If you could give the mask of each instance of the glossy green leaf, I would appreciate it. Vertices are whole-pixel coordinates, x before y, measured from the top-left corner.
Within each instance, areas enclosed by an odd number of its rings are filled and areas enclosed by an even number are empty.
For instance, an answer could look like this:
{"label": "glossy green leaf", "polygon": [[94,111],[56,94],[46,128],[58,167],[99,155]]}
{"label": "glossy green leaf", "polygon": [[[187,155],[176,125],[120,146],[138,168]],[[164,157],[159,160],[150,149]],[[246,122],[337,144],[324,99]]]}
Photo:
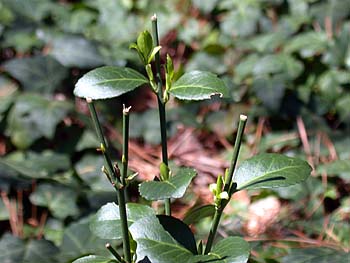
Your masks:
{"label": "glossy green leaf", "polygon": [[184,223],[188,224],[188,225],[199,222],[202,219],[206,217],[213,216],[215,212],[215,206],[213,205],[204,205],[202,206],[193,208],[189,210],[186,214],[184,220],[183,218]]}
{"label": "glossy green leaf", "polygon": [[144,182],[139,185],[139,191],[142,196],[148,200],[162,200],[168,198],[179,198],[183,196],[186,190],[192,179],[192,178],[196,176],[196,171],[192,169],[188,168],[181,168],[176,175],[172,176],[169,180],[165,181],[150,181]]}
{"label": "glossy green leaf", "polygon": [[103,99],[116,97],[128,92],[143,84],[146,84],[148,81],[145,77],[133,69],[109,66],[105,66],[93,70],[84,75],[82,78],[80,78],[74,90],[74,94],[79,97],[95,99]]}
{"label": "glossy green leaf", "polygon": [[54,59],[48,56],[35,56],[27,58],[19,58],[13,59],[8,61],[3,65],[5,70],[11,75],[19,81],[26,90],[39,92],[43,93],[50,94],[59,87],[59,85],[62,81],[67,75],[67,70],[59,63]]}
{"label": "glossy green leaf", "polygon": [[261,154],[253,157],[243,162],[242,162],[234,176],[234,182],[237,182],[237,190],[247,189],[266,188],[287,186],[302,182],[307,179],[311,172],[311,167],[307,162],[297,158],[288,157],[280,154]]}
{"label": "glossy green leaf", "polygon": [[228,97],[228,89],[223,81],[214,74],[209,72],[201,71],[193,71],[186,73],[182,76],[174,83],[169,91],[172,95],[179,99],[184,100],[200,100],[209,99],[215,95],[220,95],[220,97]]}
{"label": "glossy green leaf", "polygon": [[116,261],[106,257],[99,256],[93,255],[88,255],[90,256],[85,256],[77,259],[72,262],[73,263],[113,263],[118,261]]}
{"label": "glossy green leaf", "polygon": [[290,254],[282,258],[282,263],[291,263],[289,262],[298,263],[327,263],[331,262],[344,263],[348,263],[350,258],[350,253],[348,253],[341,251],[323,247],[319,247],[315,248],[297,249],[292,249]]}
{"label": "glossy green leaf", "polygon": [[55,133],[56,127],[68,113],[72,109],[72,105],[66,101],[57,101],[49,99],[33,94],[23,94],[18,97],[14,106],[10,110],[8,118],[8,125],[6,129],[6,132],[11,138],[12,143],[16,146],[21,149],[29,147],[34,141],[42,137],[49,139],[52,139]]}
{"label": "glossy green leaf", "polygon": [[74,216],[78,214],[79,210],[76,204],[77,192],[72,189],[62,186],[54,185],[46,183],[42,183],[44,184],[39,184],[35,191],[30,195],[30,199],[32,203],[38,206],[48,207],[48,208],[53,215],[58,218],[63,219],[69,216]]}
{"label": "glossy green leaf", "polygon": [[[92,219],[90,224],[90,228],[93,233],[97,236],[104,239],[118,239],[122,238],[121,225],[119,210],[119,206],[114,203],[107,203],[106,205],[102,206],[96,214]],[[129,227],[130,226],[139,219],[150,215],[154,215],[154,211],[151,207],[134,203],[128,203],[126,206],[128,222]]]}

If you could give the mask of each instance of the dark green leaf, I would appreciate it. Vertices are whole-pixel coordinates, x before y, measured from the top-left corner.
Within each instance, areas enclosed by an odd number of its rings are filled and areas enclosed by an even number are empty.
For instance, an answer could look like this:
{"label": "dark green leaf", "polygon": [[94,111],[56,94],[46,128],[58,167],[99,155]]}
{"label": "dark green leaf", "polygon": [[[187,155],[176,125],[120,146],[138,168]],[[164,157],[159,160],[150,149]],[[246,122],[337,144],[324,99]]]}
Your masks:
{"label": "dark green leaf", "polygon": [[[97,236],[104,239],[118,239],[122,238],[120,215],[119,212],[119,207],[114,203],[108,203],[100,208],[100,209],[92,219],[90,224],[90,228],[93,233]],[[154,215],[154,210],[148,206],[132,203],[128,203],[126,206],[127,212],[128,224],[129,226],[139,219],[150,215]]]}
{"label": "dark green leaf", "polygon": [[49,94],[53,92],[67,75],[67,70],[54,59],[48,56],[35,56],[35,57],[16,59],[10,60],[3,64],[5,70],[14,77],[20,81],[20,82],[26,90],[34,91]]}
{"label": "dark green leaf", "polygon": [[91,71],[86,74],[81,78],[79,80],[74,90],[74,94],[79,97],[95,99],[103,99],[115,97],[119,96],[130,91],[143,84],[148,83],[148,80],[142,75],[133,69],[127,68],[116,67],[108,66],[104,67],[98,68]]}
{"label": "dark green leaf", "polygon": [[213,216],[215,212],[215,206],[213,205],[206,205],[202,206],[193,208],[187,212],[183,221],[185,223],[188,225],[195,223],[206,217]]}
{"label": "dark green leaf", "polygon": [[234,182],[237,182],[237,190],[247,189],[266,188],[287,186],[302,182],[307,179],[311,172],[311,168],[306,161],[295,158],[289,157],[279,154],[259,154],[243,162],[238,169],[234,177]]}
{"label": "dark green leaf", "polygon": [[228,97],[228,89],[223,81],[216,76],[216,75],[209,72],[201,71],[192,71],[185,74],[176,81],[172,86],[169,92],[177,98],[184,100],[197,100],[210,99],[214,95],[219,95],[224,97]]}
{"label": "dark green leaf", "polygon": [[190,228],[185,223],[178,219],[171,216],[161,215],[157,215],[157,217],[160,223],[167,232],[180,244],[186,248],[194,254],[198,254],[197,249],[197,248],[194,236]]}
{"label": "dark green leaf", "polygon": [[342,251],[335,250],[328,248],[323,248],[321,247],[319,248],[294,249],[292,249],[290,254],[282,258],[282,263],[291,263],[289,262],[298,263],[327,263],[331,262],[344,263],[348,263],[350,258],[350,254]]}
{"label": "dark green leaf", "polygon": [[106,257],[99,256],[93,255],[88,255],[90,256],[85,256],[75,260],[71,263],[109,263],[118,262],[116,261]]}
{"label": "dark green leaf", "polygon": [[43,183],[38,186],[34,192],[30,195],[30,199],[33,204],[40,206],[47,207],[53,215],[58,218],[63,219],[69,216],[76,216],[79,212],[76,202],[77,196],[77,192],[69,188],[61,186],[58,186],[46,183]]}
{"label": "dark green leaf", "polygon": [[179,198],[183,196],[185,192],[193,177],[196,176],[196,171],[192,169],[188,168],[181,168],[175,176],[170,177],[170,179],[166,181],[150,181],[144,182],[139,185],[139,191],[142,196],[148,200],[162,200],[168,198]]}

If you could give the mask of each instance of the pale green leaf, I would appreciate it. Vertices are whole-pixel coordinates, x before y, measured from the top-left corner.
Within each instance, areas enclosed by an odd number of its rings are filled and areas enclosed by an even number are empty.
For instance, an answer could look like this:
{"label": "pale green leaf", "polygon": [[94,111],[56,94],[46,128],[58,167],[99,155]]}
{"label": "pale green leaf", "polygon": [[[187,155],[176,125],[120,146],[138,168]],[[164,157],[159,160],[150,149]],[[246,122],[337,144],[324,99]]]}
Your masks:
{"label": "pale green leaf", "polygon": [[196,176],[196,171],[192,169],[188,168],[181,168],[175,176],[170,177],[170,179],[166,181],[149,181],[141,183],[139,187],[139,191],[142,196],[148,200],[162,200],[168,198],[179,198],[183,196],[185,192],[193,177]]}
{"label": "pale green leaf", "polygon": [[209,72],[201,71],[192,71],[187,73],[186,73],[181,77],[174,83],[169,91],[172,95],[179,99],[184,100],[200,100],[209,99],[215,95],[220,95],[220,97],[228,97],[228,89],[223,81],[214,74]]}
{"label": "pale green leaf", "polygon": [[257,155],[243,162],[238,169],[234,177],[234,182],[237,182],[237,190],[247,189],[266,188],[287,186],[299,183],[307,179],[311,172],[311,167],[307,162],[297,158],[288,157],[280,154],[274,154],[263,154]]}
{"label": "pale green leaf", "polygon": [[103,99],[116,97],[128,92],[143,84],[148,83],[148,80],[142,75],[133,69],[109,66],[105,66],[93,70],[84,75],[82,78],[80,78],[74,89],[74,94],[79,97],[95,99]]}
{"label": "pale green leaf", "polygon": [[77,259],[72,262],[73,263],[109,263],[118,262],[112,259],[100,256],[92,255],[88,255],[90,256],[85,256]]}

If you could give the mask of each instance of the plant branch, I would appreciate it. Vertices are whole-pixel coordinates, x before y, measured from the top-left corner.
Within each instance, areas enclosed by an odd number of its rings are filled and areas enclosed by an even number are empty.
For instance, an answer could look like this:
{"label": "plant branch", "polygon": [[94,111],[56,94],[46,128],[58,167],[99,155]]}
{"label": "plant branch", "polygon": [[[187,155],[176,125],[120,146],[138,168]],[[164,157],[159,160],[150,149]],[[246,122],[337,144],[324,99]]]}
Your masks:
{"label": "plant branch", "polygon": [[232,181],[233,175],[237,162],[240,148],[243,134],[247,119],[247,116],[243,115],[240,115],[240,118],[236,138],[233,153],[231,164],[229,170],[225,179],[224,191],[228,192],[229,197],[228,200],[222,199],[221,198],[220,203],[216,208],[212,225],[210,230],[204,254],[208,254],[211,250],[212,246],[217,230],[223,211],[230,199],[235,190],[236,186]]}
{"label": "plant branch", "polygon": [[[158,89],[157,97],[159,113],[160,123],[161,134],[162,154],[162,162],[168,166],[167,140],[166,119],[165,103],[162,98],[163,94],[161,75],[160,55],[158,51],[155,56],[156,75],[155,79]],[[159,46],[158,28],[157,23],[157,18],[154,14],[151,19],[152,21],[152,31],[154,46]],[[165,199],[165,215],[171,215],[170,199]]]}
{"label": "plant branch", "polygon": [[109,251],[118,261],[118,262],[125,263],[125,261],[112,246],[110,243],[107,243],[105,246]]}
{"label": "plant branch", "polygon": [[125,108],[125,105],[123,105],[123,143],[122,148],[123,146],[122,152],[123,150],[122,157],[122,168],[121,181],[124,186],[126,186],[126,181],[128,165],[128,151],[129,131],[129,112],[131,107]]}

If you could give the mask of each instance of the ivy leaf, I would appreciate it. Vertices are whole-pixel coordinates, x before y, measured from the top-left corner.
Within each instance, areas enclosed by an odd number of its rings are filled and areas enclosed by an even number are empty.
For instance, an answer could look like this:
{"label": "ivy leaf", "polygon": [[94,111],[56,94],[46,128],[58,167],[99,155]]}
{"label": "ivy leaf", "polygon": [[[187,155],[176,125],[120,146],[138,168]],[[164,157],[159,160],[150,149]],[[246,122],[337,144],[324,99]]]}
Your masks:
{"label": "ivy leaf", "polygon": [[305,161],[295,158],[288,157],[280,154],[259,154],[243,162],[238,169],[233,180],[237,183],[237,190],[248,189],[280,187],[287,186],[299,183],[307,179],[311,171],[310,165]]}
{"label": "ivy leaf", "polygon": [[[122,238],[120,214],[119,213],[119,207],[114,203],[107,203],[106,205],[102,206],[96,214],[92,219],[90,224],[90,228],[93,233],[97,236],[104,239],[118,239]],[[143,205],[132,203],[127,203],[126,208],[128,221],[128,225],[131,226],[135,221],[139,219],[150,215],[154,215],[154,211],[151,207]]]}
{"label": "ivy leaf", "polygon": [[79,210],[76,204],[77,192],[69,188],[62,186],[55,185],[44,183],[39,185],[35,191],[30,195],[30,199],[32,203],[38,206],[48,207],[48,208],[53,215],[58,218],[63,219],[69,216],[73,216],[78,214]]}
{"label": "ivy leaf", "polygon": [[188,168],[181,168],[175,176],[170,177],[170,179],[166,181],[150,181],[144,182],[139,185],[139,191],[142,196],[148,200],[162,200],[168,198],[179,198],[183,196],[186,190],[192,179],[192,178],[196,176],[196,171],[192,169]]}
{"label": "ivy leaf", "polygon": [[169,92],[177,98],[183,100],[199,100],[210,99],[214,95],[218,94],[222,97],[228,97],[228,89],[223,81],[214,74],[209,72],[203,71],[192,71],[187,73],[186,73],[175,82],[170,89]]}
{"label": "ivy leaf", "polygon": [[103,99],[116,97],[128,92],[143,84],[148,83],[148,80],[141,74],[134,70],[130,68],[126,68],[109,66],[105,66],[93,70],[84,75],[77,83],[74,90],[74,94],[79,97],[95,99]]}
{"label": "ivy leaf", "polygon": [[85,256],[77,259],[72,262],[73,263],[114,263],[118,262],[116,261],[106,257],[99,256],[93,255],[88,255],[90,256]]}

